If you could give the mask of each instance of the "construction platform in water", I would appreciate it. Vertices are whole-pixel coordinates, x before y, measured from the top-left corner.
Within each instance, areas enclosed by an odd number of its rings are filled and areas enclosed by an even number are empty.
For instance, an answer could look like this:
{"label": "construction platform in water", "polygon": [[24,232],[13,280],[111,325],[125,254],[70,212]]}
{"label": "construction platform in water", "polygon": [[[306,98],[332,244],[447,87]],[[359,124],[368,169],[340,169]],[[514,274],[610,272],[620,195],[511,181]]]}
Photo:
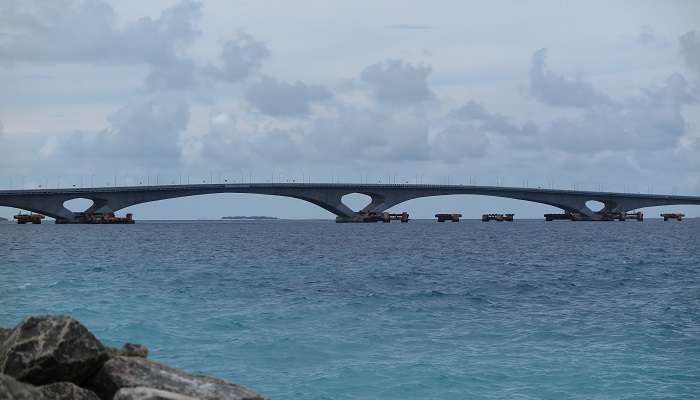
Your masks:
{"label": "construction platform in water", "polygon": [[501,222],[505,221],[512,222],[514,219],[514,214],[510,213],[511,214],[500,214],[492,213],[490,214],[483,214],[481,220],[484,222],[494,221]]}
{"label": "construction platform in water", "polygon": [[447,221],[458,222],[462,216],[462,214],[458,213],[439,213],[434,215],[437,219],[437,222],[443,222]]}
{"label": "construction platform in water", "polygon": [[112,213],[76,213],[76,219],[70,220],[56,219],[56,224],[134,224],[133,214],[127,213],[125,217],[119,217]]}
{"label": "construction platform in water", "polygon": [[685,216],[685,214],[681,213],[663,213],[659,215],[664,219],[662,220],[666,221],[673,220],[682,221],[682,220]]}
{"label": "construction platform in water", "polygon": [[[631,212],[627,213],[623,212],[601,212],[601,218],[597,221],[618,221],[635,220],[640,222],[644,220],[644,214],[641,212]],[[589,220],[579,213],[567,211],[563,213],[548,213],[543,215],[546,221],[564,220],[575,221],[585,221]]]}
{"label": "construction platform in water", "polygon": [[45,219],[45,216],[40,214],[32,213],[30,214],[20,214],[16,215],[13,217],[17,222],[17,224],[41,224],[43,219]]}
{"label": "construction platform in water", "polygon": [[361,218],[357,218],[352,220],[336,220],[336,222],[355,223],[370,223],[381,222],[388,223],[394,220],[396,220],[406,224],[409,220],[409,215],[407,212],[397,213],[382,212],[382,213],[371,212],[367,213],[360,213]]}
{"label": "construction platform in water", "polygon": [[[124,217],[120,217],[116,216],[112,213],[108,213],[104,214],[100,213],[76,213],[76,218],[72,220],[66,220],[56,219],[54,224],[134,224],[133,214],[129,213]],[[14,218],[17,222],[17,224],[41,224],[45,216],[40,214],[32,213],[30,214],[19,214],[14,216]]]}

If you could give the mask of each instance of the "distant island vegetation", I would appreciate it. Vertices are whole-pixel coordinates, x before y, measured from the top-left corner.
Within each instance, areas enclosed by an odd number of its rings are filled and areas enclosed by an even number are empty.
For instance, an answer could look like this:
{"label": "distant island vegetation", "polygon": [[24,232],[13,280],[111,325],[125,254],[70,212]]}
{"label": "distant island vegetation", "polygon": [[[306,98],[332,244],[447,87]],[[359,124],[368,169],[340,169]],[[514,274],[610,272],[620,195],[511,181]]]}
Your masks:
{"label": "distant island vegetation", "polygon": [[279,219],[277,217],[265,216],[225,216],[220,219],[225,220],[275,220]]}

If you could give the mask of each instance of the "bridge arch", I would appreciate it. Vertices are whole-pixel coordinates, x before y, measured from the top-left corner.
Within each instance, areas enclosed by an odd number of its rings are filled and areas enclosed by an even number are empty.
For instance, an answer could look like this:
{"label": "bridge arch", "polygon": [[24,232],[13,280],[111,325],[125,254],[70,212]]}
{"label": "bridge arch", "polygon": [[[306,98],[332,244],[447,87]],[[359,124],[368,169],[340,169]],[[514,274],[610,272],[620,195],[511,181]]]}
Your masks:
{"label": "bridge arch", "polygon": [[174,197],[135,204],[116,211],[120,213],[133,213],[138,220],[140,215],[148,215],[148,218],[157,220],[196,219],[208,220],[217,219],[226,216],[247,216],[258,215],[285,218],[291,215],[299,215],[299,218],[307,218],[311,219],[336,217],[333,213],[306,200],[292,197],[250,193],[235,193],[223,192],[221,193],[210,193],[179,197]]}
{"label": "bridge arch", "polygon": [[517,215],[537,215],[541,216],[545,213],[552,213],[561,212],[560,208],[546,204],[515,199],[473,194],[449,194],[451,195],[427,196],[410,199],[386,209],[391,213],[409,212],[413,218],[434,218],[435,213],[461,213],[465,219],[477,218],[486,213],[513,213]]}

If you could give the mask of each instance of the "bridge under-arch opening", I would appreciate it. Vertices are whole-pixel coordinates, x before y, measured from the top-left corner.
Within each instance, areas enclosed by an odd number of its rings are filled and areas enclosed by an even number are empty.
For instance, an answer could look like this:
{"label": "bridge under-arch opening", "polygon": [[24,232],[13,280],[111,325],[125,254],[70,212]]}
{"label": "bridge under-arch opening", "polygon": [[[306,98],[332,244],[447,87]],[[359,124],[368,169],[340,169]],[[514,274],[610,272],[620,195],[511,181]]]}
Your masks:
{"label": "bridge under-arch opening", "polygon": [[349,207],[353,211],[357,212],[361,210],[370,204],[372,200],[371,196],[364,194],[355,192],[344,195],[341,199],[342,203]]}
{"label": "bridge under-arch opening", "polygon": [[333,219],[335,215],[314,204],[304,200],[295,198],[271,195],[243,193],[211,193],[158,200],[132,205],[120,210],[119,213],[132,213],[137,220],[144,218],[151,220],[218,220],[223,217],[248,216],[261,216],[285,219]]}
{"label": "bridge under-arch opening", "polygon": [[62,206],[64,207],[72,212],[82,212],[92,207],[95,203],[93,200],[85,198],[76,198],[65,201]]}
{"label": "bridge under-arch opening", "polygon": [[585,204],[589,209],[595,212],[598,212],[605,208],[605,203],[595,200],[590,200],[585,203]]}
{"label": "bridge under-arch opening", "polygon": [[409,212],[412,219],[435,219],[434,215],[438,213],[461,213],[464,219],[480,219],[483,214],[498,213],[514,213],[517,218],[542,218],[543,214],[548,213],[561,212],[561,209],[550,205],[514,199],[494,197],[490,196],[466,194],[445,195],[414,198],[391,207],[387,211],[394,213]]}

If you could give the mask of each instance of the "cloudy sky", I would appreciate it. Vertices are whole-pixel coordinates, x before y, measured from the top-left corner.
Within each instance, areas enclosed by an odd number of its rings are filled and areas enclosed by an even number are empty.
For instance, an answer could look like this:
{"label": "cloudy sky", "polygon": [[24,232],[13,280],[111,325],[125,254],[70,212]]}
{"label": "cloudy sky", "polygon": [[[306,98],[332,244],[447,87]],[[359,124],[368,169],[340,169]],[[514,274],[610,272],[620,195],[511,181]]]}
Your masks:
{"label": "cloudy sky", "polygon": [[[700,195],[700,3],[694,1],[542,2],[388,1],[157,1],[1,0],[0,5],[0,188],[88,185],[254,180],[474,183]],[[233,214],[261,214],[300,218],[331,217],[323,210],[297,200],[247,195],[214,195],[193,199],[178,199],[131,208],[141,218],[212,218]],[[461,211],[471,217],[484,212],[513,211],[522,216],[540,216],[547,207],[514,201],[462,196],[451,198],[416,200],[396,207],[426,217],[437,211]],[[0,208],[0,216],[14,211]],[[697,208],[683,207],[698,215]]]}

